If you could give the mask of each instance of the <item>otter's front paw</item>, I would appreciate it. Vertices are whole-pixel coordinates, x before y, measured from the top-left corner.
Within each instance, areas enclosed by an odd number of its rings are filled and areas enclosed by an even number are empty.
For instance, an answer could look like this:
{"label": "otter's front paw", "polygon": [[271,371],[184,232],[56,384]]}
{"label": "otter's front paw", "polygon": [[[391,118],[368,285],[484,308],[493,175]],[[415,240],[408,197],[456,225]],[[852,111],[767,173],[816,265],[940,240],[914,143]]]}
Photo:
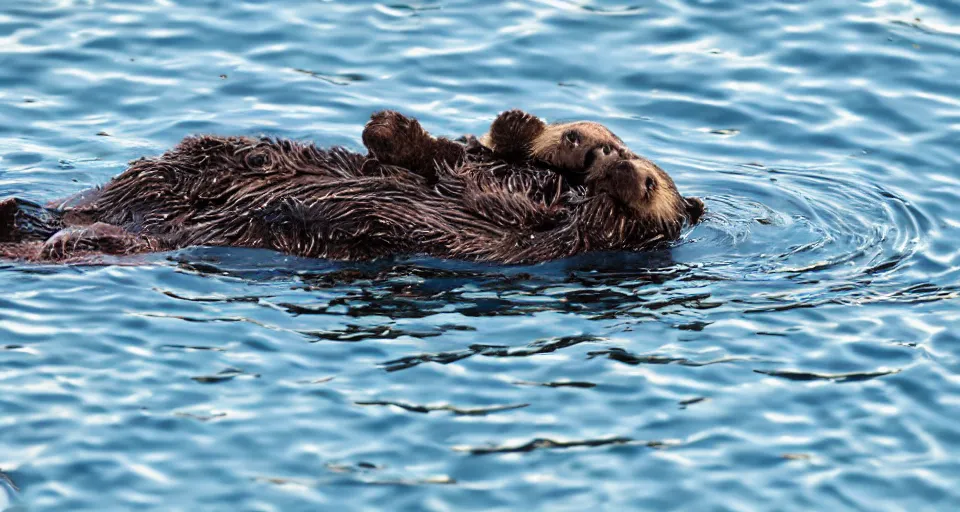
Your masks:
{"label": "otter's front paw", "polygon": [[140,242],[137,236],[130,233],[117,226],[99,222],[86,226],[72,226],[59,231],[43,243],[40,252],[40,258],[50,260],[62,260],[78,253],[93,251],[111,254],[121,254],[131,252],[137,252]]}
{"label": "otter's front paw", "polygon": [[463,145],[445,138],[435,138],[425,131],[417,120],[402,115],[394,111],[384,111],[374,114],[365,127],[362,138],[370,153],[370,157],[375,158],[381,163],[405,168],[426,178],[433,183],[438,177],[438,168],[444,165],[455,166],[464,157],[465,149]]}
{"label": "otter's front paw", "polygon": [[43,243],[40,252],[40,258],[47,260],[59,260],[67,258],[70,254],[86,250],[92,250],[94,246],[91,241],[85,237],[85,228],[75,227],[70,227],[59,231]]}
{"label": "otter's front paw", "polygon": [[372,156],[385,164],[406,167],[416,166],[425,146],[430,146],[432,139],[429,134],[425,131],[417,120],[405,116],[395,111],[387,111],[376,112],[365,126],[362,136],[363,142]]}
{"label": "otter's front paw", "polygon": [[502,112],[492,123],[488,136],[488,141],[491,148],[500,156],[507,159],[520,160],[530,157],[532,143],[546,129],[546,123],[537,117],[518,109]]}

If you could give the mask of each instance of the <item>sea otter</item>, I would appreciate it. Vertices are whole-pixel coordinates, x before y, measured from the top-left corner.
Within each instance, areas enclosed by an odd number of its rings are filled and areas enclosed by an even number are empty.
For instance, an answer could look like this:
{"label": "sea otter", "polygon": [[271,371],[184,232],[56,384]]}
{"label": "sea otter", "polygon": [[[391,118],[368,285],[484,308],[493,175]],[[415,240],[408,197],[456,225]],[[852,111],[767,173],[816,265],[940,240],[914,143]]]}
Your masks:
{"label": "sea otter", "polygon": [[361,260],[408,254],[505,263],[533,263],[596,250],[643,250],[677,238],[684,222],[695,223],[704,209],[700,200],[681,197],[669,176],[656,165],[629,152],[612,133],[595,123],[550,125],[517,110],[499,115],[483,139],[466,138],[463,143],[430,136],[416,120],[388,110],[374,115],[362,135],[370,153],[366,156],[340,148],[325,149],[287,140],[203,136],[190,137],[159,158],[138,160],[101,189],[48,208],[17,199],[0,200],[0,257],[34,260],[68,260],[93,254],[125,254],[161,251],[197,245],[265,248],[301,256],[348,260]]}

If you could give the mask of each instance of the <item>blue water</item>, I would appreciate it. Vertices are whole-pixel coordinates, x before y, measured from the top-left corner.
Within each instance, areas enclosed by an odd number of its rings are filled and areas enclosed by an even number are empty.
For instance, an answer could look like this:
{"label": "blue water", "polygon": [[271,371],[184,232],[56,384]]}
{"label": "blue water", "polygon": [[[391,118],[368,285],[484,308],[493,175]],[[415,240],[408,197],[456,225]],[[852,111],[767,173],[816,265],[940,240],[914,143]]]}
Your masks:
{"label": "blue water", "polygon": [[592,256],[537,266],[502,268],[416,258],[387,263],[341,264],[246,250],[194,249],[99,267],[2,266],[0,284],[0,509],[55,510],[953,510],[960,508],[960,36],[960,4],[945,0],[741,2],[729,0],[476,2],[432,1],[408,5],[345,1],[161,0],[25,0],[0,6],[0,194],[48,201],[106,181],[134,158],[161,153],[187,134],[272,135],[361,149],[360,130],[372,111],[391,107],[417,117],[436,134],[482,133],[499,110],[520,107],[553,121],[586,118],[607,124],[635,150],[667,168],[684,194],[704,197],[710,213],[673,250],[654,254]]}

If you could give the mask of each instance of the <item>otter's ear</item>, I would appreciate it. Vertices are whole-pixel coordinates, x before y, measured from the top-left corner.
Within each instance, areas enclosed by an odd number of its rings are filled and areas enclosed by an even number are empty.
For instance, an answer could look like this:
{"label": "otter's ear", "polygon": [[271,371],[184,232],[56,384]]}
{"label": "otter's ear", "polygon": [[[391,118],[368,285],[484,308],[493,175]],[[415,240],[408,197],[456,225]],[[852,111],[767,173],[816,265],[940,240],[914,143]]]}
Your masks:
{"label": "otter's ear", "polygon": [[688,197],[683,199],[689,224],[692,225],[698,223],[705,210],[705,204],[701,199],[693,197]]}
{"label": "otter's ear", "polygon": [[531,145],[536,138],[546,129],[546,123],[537,117],[517,109],[501,113],[493,122],[484,142],[499,156],[508,159],[519,160],[529,158]]}

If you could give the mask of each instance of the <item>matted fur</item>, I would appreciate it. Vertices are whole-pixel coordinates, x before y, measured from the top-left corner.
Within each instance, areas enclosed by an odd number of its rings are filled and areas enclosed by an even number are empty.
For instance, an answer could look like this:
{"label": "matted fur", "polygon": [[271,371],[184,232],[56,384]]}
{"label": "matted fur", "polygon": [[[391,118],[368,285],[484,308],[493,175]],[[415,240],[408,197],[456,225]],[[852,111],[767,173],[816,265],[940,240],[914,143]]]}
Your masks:
{"label": "matted fur", "polygon": [[265,248],[299,256],[349,260],[363,260],[406,254],[422,254],[436,257],[506,263],[534,263],[591,251],[642,250],[677,238],[686,215],[680,195],[672,188],[678,202],[665,202],[662,208],[676,208],[656,220],[586,186],[573,186],[559,172],[533,162],[506,162],[474,139],[451,159],[444,159],[428,176],[340,148],[321,149],[309,144],[287,140],[200,136],[188,138],[160,157],[133,161],[128,169],[97,191],[87,194],[62,212],[65,229],[40,246],[36,242],[0,245],[0,256],[34,259],[65,259],[89,251],[123,254],[168,250],[199,245]]}

